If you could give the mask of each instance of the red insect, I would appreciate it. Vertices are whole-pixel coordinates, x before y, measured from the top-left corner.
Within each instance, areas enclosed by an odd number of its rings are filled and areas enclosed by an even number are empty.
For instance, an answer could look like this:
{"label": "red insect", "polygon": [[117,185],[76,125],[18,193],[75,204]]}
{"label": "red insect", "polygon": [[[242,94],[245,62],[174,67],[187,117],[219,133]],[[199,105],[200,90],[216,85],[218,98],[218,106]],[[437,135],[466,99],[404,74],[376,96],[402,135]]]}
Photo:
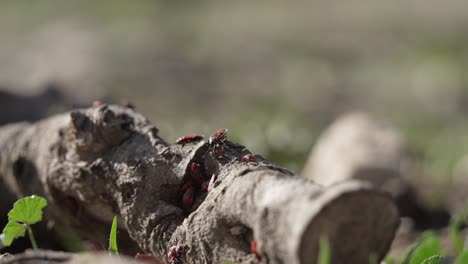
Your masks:
{"label": "red insect", "polygon": [[183,205],[185,209],[189,210],[192,208],[195,197],[195,191],[194,187],[189,187],[185,192],[183,195],[182,200]]}
{"label": "red insect", "polygon": [[200,165],[197,163],[193,162],[192,164],[191,162],[191,167],[190,167],[192,179],[198,183],[202,183],[204,181],[204,177],[202,173]]}
{"label": "red insect", "polygon": [[214,187],[214,185],[217,180],[217,175],[215,174],[213,174],[209,182],[207,190],[208,192],[212,190]]}
{"label": "red insect", "polygon": [[209,146],[214,146],[221,145],[226,140],[227,136],[228,129],[218,129],[220,130],[216,130],[210,137],[208,141],[208,143],[211,145]]}
{"label": "red insect", "polygon": [[222,129],[216,130],[209,138],[208,142],[209,146],[208,150],[205,153],[202,158],[203,159],[207,152],[212,149],[218,156],[222,156],[222,153],[221,148],[223,147],[226,140],[227,136],[228,129]]}
{"label": "red insect", "polygon": [[92,106],[93,108],[97,108],[102,105],[103,105],[103,102],[102,102],[98,100],[94,100],[96,101],[93,101]]}
{"label": "red insect", "polygon": [[183,146],[186,144],[200,141],[201,140],[204,138],[204,135],[198,134],[191,134],[189,135],[188,135],[181,137],[176,140],[176,144],[179,144]]}
{"label": "red insect", "polygon": [[209,182],[210,181],[206,181],[202,183],[201,186],[201,190],[204,192],[208,192]]}
{"label": "red insect", "polygon": [[122,106],[126,108],[135,109],[135,107],[131,102],[126,99],[122,100]]}
{"label": "red insect", "polygon": [[185,194],[186,191],[190,188],[194,186],[194,184],[193,180],[190,180],[188,181],[180,188],[179,193],[181,195]]}
{"label": "red insect", "polygon": [[254,254],[257,260],[261,260],[261,256],[258,253],[257,241],[256,240],[252,240],[251,243],[251,250],[252,254]]}
{"label": "red insect", "polygon": [[242,157],[242,161],[246,162],[247,163],[255,161],[256,155],[254,154],[247,154],[243,156]]}
{"label": "red insect", "polygon": [[214,147],[213,151],[214,149],[214,151],[218,156],[222,156],[223,154],[223,153],[219,147]]}
{"label": "red insect", "polygon": [[169,261],[169,263],[173,264],[177,264],[182,263],[182,257],[183,249],[179,242],[177,241],[176,245],[169,248],[167,253],[167,257]]}

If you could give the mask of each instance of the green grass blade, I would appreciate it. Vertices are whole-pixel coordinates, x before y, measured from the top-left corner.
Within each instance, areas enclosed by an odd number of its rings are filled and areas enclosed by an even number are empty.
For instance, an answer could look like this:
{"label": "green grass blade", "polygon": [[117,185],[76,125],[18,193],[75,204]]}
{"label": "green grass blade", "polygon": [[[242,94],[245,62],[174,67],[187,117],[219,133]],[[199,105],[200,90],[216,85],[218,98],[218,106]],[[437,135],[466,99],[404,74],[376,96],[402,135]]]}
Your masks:
{"label": "green grass blade", "polygon": [[468,263],[468,251],[464,251],[460,253],[457,258],[455,262],[455,264],[464,264]]}
{"label": "green grass blade", "polygon": [[462,237],[460,233],[460,229],[458,224],[456,222],[452,222],[449,227],[450,236],[456,253],[457,255],[461,254],[463,250],[464,244]]}
{"label": "green grass blade", "polygon": [[117,240],[117,217],[115,216],[113,220],[110,234],[109,243],[109,253],[112,254],[119,255],[118,251]]}
{"label": "green grass blade", "polygon": [[331,262],[331,253],[330,246],[329,242],[327,238],[321,238],[320,241],[320,246],[318,259],[318,263],[321,264],[330,264]]}

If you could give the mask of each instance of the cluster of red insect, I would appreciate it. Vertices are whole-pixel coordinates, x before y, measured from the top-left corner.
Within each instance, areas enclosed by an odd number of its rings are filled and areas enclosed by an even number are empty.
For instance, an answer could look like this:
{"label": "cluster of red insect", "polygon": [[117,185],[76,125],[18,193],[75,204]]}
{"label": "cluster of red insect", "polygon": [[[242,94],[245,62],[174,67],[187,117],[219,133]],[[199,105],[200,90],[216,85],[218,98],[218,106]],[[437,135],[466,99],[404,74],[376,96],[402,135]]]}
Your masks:
{"label": "cluster of red insect", "polygon": [[[217,177],[214,173],[208,182],[199,163],[192,162],[190,166],[190,176],[189,180],[185,182],[178,192],[182,197],[182,203],[185,209],[189,210],[192,208],[196,195],[198,189],[204,192],[209,192],[214,187]],[[223,156],[223,149],[226,147],[225,142],[227,138],[228,129],[218,129],[208,138],[209,149],[203,154],[202,161],[208,152],[212,150],[218,157]],[[168,251],[167,257],[170,263],[173,264],[181,263],[182,259],[182,248],[177,241],[177,245],[171,247]],[[204,138],[204,135],[198,134],[189,134],[191,135],[184,136],[177,139],[176,143],[183,146],[186,144],[198,142]],[[259,261],[261,258],[257,250],[257,240],[251,240],[251,251]],[[247,154],[241,157],[243,162],[247,163],[254,162],[257,157],[253,154]]]}
{"label": "cluster of red insect", "polygon": [[[209,146],[208,150],[205,153],[202,158],[203,159],[206,154],[211,150],[219,156],[223,155],[222,149],[225,148],[225,142],[227,138],[227,134],[228,130],[223,128],[215,131],[209,138],[208,142]],[[176,143],[183,146],[186,144],[192,143],[200,141],[204,138],[204,135],[198,134],[189,134],[191,135],[184,136],[177,139]],[[254,154],[247,154],[241,157],[243,162],[247,163],[255,161],[256,157]]]}
{"label": "cluster of red insect", "polygon": [[[209,147],[207,151],[203,156],[202,160],[206,154],[211,150],[213,150],[218,156],[222,156],[223,155],[222,150],[225,144],[226,139],[228,130],[223,128],[223,129],[216,130],[209,138],[208,141]],[[204,135],[198,134],[189,134],[191,135],[184,136],[177,139],[176,143],[181,145],[184,146],[185,144],[192,143],[200,141],[204,138]]]}
{"label": "cluster of red insect", "polygon": [[[205,177],[199,164],[195,163],[191,163],[190,168],[190,179],[184,183],[179,191],[179,195],[181,195],[181,200],[183,205],[186,210],[190,210],[192,207],[196,196],[196,192],[199,188],[203,192],[209,192],[217,179],[217,177],[214,173],[208,181]],[[222,149],[225,148],[225,142],[227,138],[228,129],[218,129],[208,138],[209,149],[203,154],[202,160],[211,149],[218,157],[223,155]],[[204,135],[198,134],[190,134],[177,139],[176,143],[183,146],[186,144],[198,142],[204,138]],[[255,161],[256,157],[254,154],[247,154],[242,157],[242,161],[246,163]]]}
{"label": "cluster of red insect", "polygon": [[179,191],[179,195],[181,195],[182,199],[182,203],[185,209],[189,211],[192,207],[196,196],[197,190],[201,190],[203,192],[209,192],[214,186],[215,181],[217,180],[217,177],[214,173],[209,180],[205,176],[199,163],[192,162],[190,166],[190,176],[189,180],[185,182],[182,186]]}

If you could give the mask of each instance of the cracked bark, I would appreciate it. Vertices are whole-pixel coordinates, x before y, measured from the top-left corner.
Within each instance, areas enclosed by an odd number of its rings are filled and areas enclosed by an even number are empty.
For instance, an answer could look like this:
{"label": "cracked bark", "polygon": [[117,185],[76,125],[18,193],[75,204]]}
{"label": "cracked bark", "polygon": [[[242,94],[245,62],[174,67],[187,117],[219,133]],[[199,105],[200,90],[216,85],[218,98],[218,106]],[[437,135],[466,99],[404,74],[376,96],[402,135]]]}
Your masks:
{"label": "cracked bark", "polygon": [[[33,124],[23,123],[0,127],[0,173],[8,188],[18,196],[37,194],[46,197],[49,202],[46,215],[59,228],[76,232],[85,238],[105,243],[113,216],[119,215],[120,241],[127,233],[139,247],[128,245],[127,252],[134,253],[140,247],[143,251],[165,256],[168,246],[180,242],[183,246],[183,259],[188,263],[219,263],[226,259],[237,263],[315,263],[318,253],[318,242],[321,236],[327,236],[332,246],[333,263],[366,263],[372,253],[381,260],[389,248],[399,221],[397,210],[390,197],[366,184],[358,182],[343,183],[324,188],[258,156],[255,162],[245,163],[241,161],[241,156],[251,152],[239,144],[227,142],[223,157],[219,157],[211,151],[202,159],[203,155],[208,149],[208,144],[203,141],[194,145],[170,145],[158,136],[158,130],[145,117],[131,109],[114,106],[104,105],[97,108],[79,110],[55,116]],[[206,175],[218,174],[216,185],[208,194],[198,191],[193,208],[189,211],[184,209],[180,201],[179,188],[190,176],[189,168],[192,161],[201,164]],[[257,240],[261,261],[257,260],[250,250],[250,240]]]}

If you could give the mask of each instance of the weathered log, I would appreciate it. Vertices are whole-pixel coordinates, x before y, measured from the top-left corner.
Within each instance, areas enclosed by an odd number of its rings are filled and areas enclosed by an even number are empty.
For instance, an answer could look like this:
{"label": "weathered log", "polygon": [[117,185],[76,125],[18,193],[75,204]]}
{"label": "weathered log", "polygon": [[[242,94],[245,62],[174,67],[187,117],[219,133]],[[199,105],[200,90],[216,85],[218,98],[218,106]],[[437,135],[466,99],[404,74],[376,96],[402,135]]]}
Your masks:
{"label": "weathered log", "polygon": [[[366,263],[371,253],[381,260],[389,248],[399,221],[397,210],[389,196],[367,184],[351,182],[324,188],[258,156],[254,162],[246,163],[241,160],[242,155],[250,152],[243,146],[226,141],[222,156],[216,155],[205,141],[191,146],[170,145],[157,135],[158,131],[145,117],[131,109],[114,106],[103,105],[97,108],[84,109],[53,117],[34,124],[16,124],[0,128],[0,171],[9,189],[19,196],[35,193],[44,196],[50,201],[47,213],[57,226],[75,231],[85,238],[105,242],[112,217],[119,214],[121,234],[128,233],[142,250],[161,256],[166,255],[168,246],[180,243],[183,248],[183,259],[190,263],[219,263],[226,259],[239,263],[315,263],[318,253],[318,242],[321,237],[328,237],[332,247],[333,263]],[[190,166],[192,162],[200,163],[206,176],[219,175],[213,189],[207,193],[197,190],[194,206],[188,210],[181,205],[179,190],[190,177]],[[257,241],[260,261],[251,253],[250,244],[253,239]]]}
{"label": "weathered log", "polygon": [[361,180],[371,183],[376,187],[389,193],[395,200],[402,216],[409,216],[414,220],[416,229],[435,228],[447,226],[450,216],[445,210],[428,208],[422,200],[419,193],[410,180],[409,166],[410,162],[408,151],[404,138],[398,130],[389,125],[361,112],[351,112],[338,117],[322,134],[313,148],[302,172],[303,176],[325,186],[348,180]]}
{"label": "weathered log", "polygon": [[304,176],[326,186],[346,180],[353,179],[366,180],[396,196],[407,191],[408,185],[407,176],[408,158],[406,145],[402,136],[398,131],[389,125],[379,121],[362,112],[351,112],[338,117],[319,137],[302,172]]}

